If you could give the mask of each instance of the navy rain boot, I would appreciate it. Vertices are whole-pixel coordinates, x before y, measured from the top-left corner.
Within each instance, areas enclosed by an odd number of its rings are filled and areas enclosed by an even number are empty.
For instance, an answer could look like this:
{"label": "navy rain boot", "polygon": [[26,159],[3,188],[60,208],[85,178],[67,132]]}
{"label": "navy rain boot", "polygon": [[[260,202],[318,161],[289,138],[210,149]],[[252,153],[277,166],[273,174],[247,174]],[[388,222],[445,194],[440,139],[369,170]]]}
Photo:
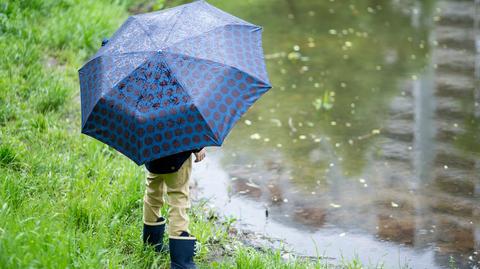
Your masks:
{"label": "navy rain boot", "polygon": [[187,232],[182,232],[181,236],[170,236],[169,240],[169,244],[171,261],[171,269],[195,269],[197,268],[193,260],[195,254],[195,250],[196,238],[192,236]]}
{"label": "navy rain boot", "polygon": [[155,247],[155,251],[159,253],[162,252],[167,252],[168,250],[167,246],[163,246],[163,238],[165,230],[165,226],[166,220],[162,217],[157,220],[157,223],[154,224],[156,225],[149,225],[144,223],[143,232],[143,241],[145,245],[151,245]]}

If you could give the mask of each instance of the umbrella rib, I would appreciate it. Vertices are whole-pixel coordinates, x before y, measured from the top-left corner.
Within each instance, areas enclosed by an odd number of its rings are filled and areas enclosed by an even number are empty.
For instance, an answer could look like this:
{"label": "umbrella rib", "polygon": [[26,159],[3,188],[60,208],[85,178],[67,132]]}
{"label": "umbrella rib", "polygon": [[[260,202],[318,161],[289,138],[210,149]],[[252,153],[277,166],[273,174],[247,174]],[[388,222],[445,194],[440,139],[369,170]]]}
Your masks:
{"label": "umbrella rib", "polygon": [[186,8],[186,6],[184,6],[177,17],[177,19],[173,25],[172,26],[168,33],[168,34],[162,43],[165,44],[169,39],[174,28],[175,27],[182,16]]}
{"label": "umbrella rib", "polygon": [[165,52],[173,55],[184,56],[198,60],[203,61],[207,61],[211,62],[232,68],[250,76],[258,81],[263,82],[265,85],[265,87],[271,87],[270,82],[268,81],[264,81],[261,79],[260,79],[255,75],[249,73],[234,66],[229,65],[224,63],[222,63],[208,59],[201,58],[197,57],[182,53],[172,52]]}
{"label": "umbrella rib", "polygon": [[[213,130],[212,126],[210,126],[209,122],[206,120],[204,116],[196,106],[195,109],[198,113],[204,122],[206,123],[210,130],[210,132],[215,140],[216,144],[217,144],[221,143],[219,142],[219,138],[215,133]],[[183,88],[183,85],[182,86]]]}
{"label": "umbrella rib", "polygon": [[163,49],[167,49],[174,46],[189,40],[208,34],[217,30],[224,27],[229,26],[241,26],[250,27],[256,30],[261,28],[262,27],[250,25],[237,24],[231,23],[227,23],[219,26],[217,26],[205,32],[200,33],[181,40],[171,44],[167,46],[162,48]]}
{"label": "umbrella rib", "polygon": [[213,28],[208,31],[200,33],[196,35],[194,35],[176,42],[171,44],[167,46],[162,48],[163,49],[167,49],[174,46],[179,44],[180,43],[196,38],[202,35],[204,35],[219,29],[220,28],[226,26],[227,24],[219,26]]}
{"label": "umbrella rib", "polygon": [[134,51],[126,52],[111,54],[105,54],[99,55],[95,57],[88,60],[78,71],[78,72],[82,72],[83,69],[92,61],[101,57],[113,57],[122,55],[135,54],[148,53],[152,53],[159,52],[155,50],[151,50],[149,51]]}
{"label": "umbrella rib", "polygon": [[[150,59],[145,59],[142,63],[135,67],[129,74],[133,73],[141,67],[145,65],[149,60]],[[112,89],[114,88],[121,83],[124,79],[124,78],[112,84],[109,88]],[[140,53],[138,52],[131,52],[129,53],[125,53],[110,55],[107,56],[111,57],[125,54],[136,53]],[[144,53],[156,53],[156,51],[144,51],[146,52],[141,52]],[[105,55],[102,55],[98,57],[101,57]]]}
{"label": "umbrella rib", "polygon": [[[196,110],[202,119],[207,125],[209,128],[210,132],[213,136],[215,138],[215,142],[218,144],[219,143],[217,135],[215,135],[215,132],[214,132],[212,127],[205,118],[203,114],[195,107]],[[173,74],[174,72],[176,79],[177,77],[177,83],[180,84],[181,88],[185,91],[186,91],[186,87],[185,86],[179,78],[178,80],[178,77],[174,70],[173,69],[169,67],[169,69]],[[166,63],[168,67],[168,62],[166,62]]]}
{"label": "umbrella rib", "polygon": [[[158,55],[162,52],[156,51],[139,51],[135,52],[128,52],[116,54],[108,55],[110,57],[122,55],[128,54],[143,53],[151,53],[153,54],[149,56]],[[129,73],[131,73],[135,72],[137,69],[145,65],[149,60],[149,58],[147,58],[140,64],[136,67]],[[113,88],[117,86],[123,80],[120,80],[111,86],[111,88]]]}
{"label": "umbrella rib", "polygon": [[135,16],[133,16],[134,20],[134,21],[145,34],[151,42],[155,47],[156,48],[158,47],[156,43],[152,38],[150,35],[143,26],[138,20]]}

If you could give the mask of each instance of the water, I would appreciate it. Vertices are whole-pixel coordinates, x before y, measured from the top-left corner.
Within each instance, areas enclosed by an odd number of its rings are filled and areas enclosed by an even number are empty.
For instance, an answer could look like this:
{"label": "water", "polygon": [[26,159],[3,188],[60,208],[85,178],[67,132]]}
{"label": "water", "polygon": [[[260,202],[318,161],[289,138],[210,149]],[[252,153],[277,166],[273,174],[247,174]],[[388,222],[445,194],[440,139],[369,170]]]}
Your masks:
{"label": "water", "polygon": [[[221,149],[211,149],[206,162],[196,165],[194,176],[203,197],[211,198],[211,203],[226,214],[235,216],[250,229],[283,239],[297,252],[307,256],[319,254],[339,260],[356,256],[369,265],[383,263],[389,268],[398,268],[405,265],[415,268],[448,268],[452,263],[461,268],[480,268],[480,116],[479,59],[475,39],[479,34],[474,1],[404,1],[274,0],[224,1],[209,1],[219,7],[264,27],[264,48],[273,89],[254,105],[234,129]],[[176,5],[183,1],[168,1],[169,5]]]}

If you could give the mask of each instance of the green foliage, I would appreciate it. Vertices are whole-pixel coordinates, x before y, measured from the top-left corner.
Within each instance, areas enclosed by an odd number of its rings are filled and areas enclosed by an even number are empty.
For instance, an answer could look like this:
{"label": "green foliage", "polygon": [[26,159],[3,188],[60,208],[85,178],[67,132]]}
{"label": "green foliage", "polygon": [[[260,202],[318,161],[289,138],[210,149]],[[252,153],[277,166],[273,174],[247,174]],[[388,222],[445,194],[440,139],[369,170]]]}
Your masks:
{"label": "green foliage", "polygon": [[17,161],[17,156],[13,147],[7,144],[2,144],[0,147],[0,165],[3,166],[10,166],[16,163]]}
{"label": "green foliage", "polygon": [[37,111],[44,113],[51,111],[56,111],[62,105],[63,105],[67,97],[67,91],[65,88],[53,87],[48,88],[43,88],[38,90],[31,98],[35,104]]}
{"label": "green foliage", "polygon": [[127,6],[129,7],[129,11],[135,14],[137,13],[150,12],[154,11],[159,10],[165,7],[166,0],[126,0],[128,1]]}
{"label": "green foliage", "polygon": [[43,115],[39,115],[31,119],[31,127],[36,130],[40,132],[42,132],[46,130],[48,126],[45,118]]}
{"label": "green foliage", "polygon": [[10,121],[15,119],[15,109],[11,104],[5,103],[0,100],[0,126],[7,124]]}

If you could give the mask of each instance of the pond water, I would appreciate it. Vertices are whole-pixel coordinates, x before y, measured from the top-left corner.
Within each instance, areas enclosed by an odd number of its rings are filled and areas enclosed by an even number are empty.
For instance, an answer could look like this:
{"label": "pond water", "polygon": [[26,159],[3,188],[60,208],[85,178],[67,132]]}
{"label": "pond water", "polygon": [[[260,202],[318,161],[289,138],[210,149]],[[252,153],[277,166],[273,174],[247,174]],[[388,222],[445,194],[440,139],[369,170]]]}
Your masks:
{"label": "pond water", "polygon": [[[389,268],[448,268],[453,263],[459,268],[480,268],[480,118],[479,59],[475,43],[479,22],[475,15],[475,1],[409,1],[271,0],[215,1],[211,4],[264,27],[264,49],[273,88],[254,105],[234,129],[221,148],[210,150],[208,160],[195,166],[194,176],[202,197],[206,197],[225,214],[234,216],[250,229],[283,239],[297,252],[303,255],[323,255],[340,260],[355,257],[370,265],[384,264]],[[168,5],[176,5],[187,1],[168,1]]]}

